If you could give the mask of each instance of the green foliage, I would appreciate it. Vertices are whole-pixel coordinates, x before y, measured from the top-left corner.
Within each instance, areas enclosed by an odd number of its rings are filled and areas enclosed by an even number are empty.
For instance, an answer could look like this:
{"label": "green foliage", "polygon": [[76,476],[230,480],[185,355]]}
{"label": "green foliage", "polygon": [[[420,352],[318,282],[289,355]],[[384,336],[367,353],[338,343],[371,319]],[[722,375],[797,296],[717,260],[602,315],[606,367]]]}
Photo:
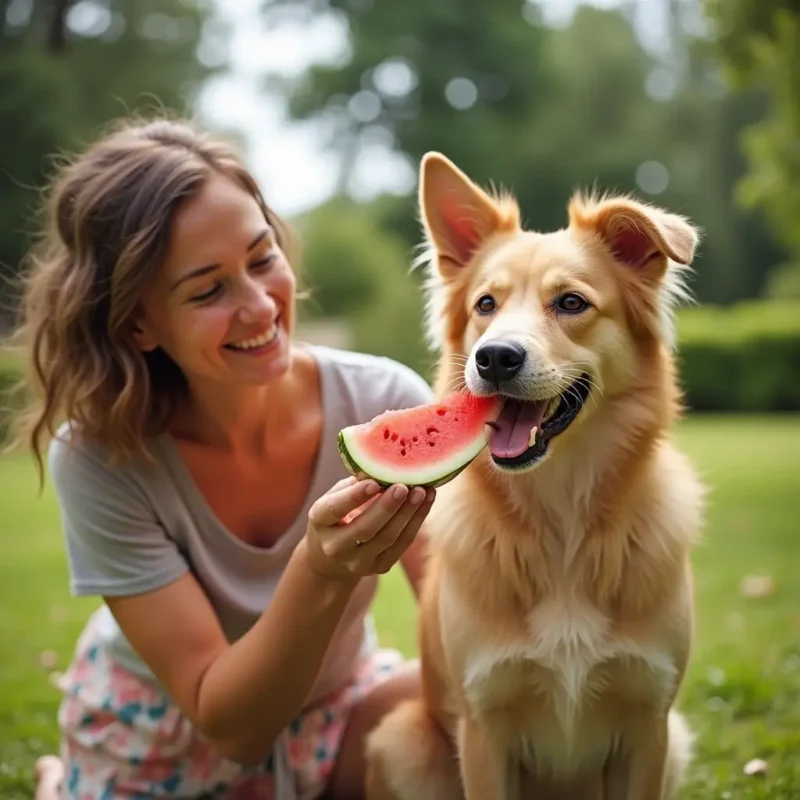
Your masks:
{"label": "green foliage", "polygon": [[299,267],[303,285],[312,296],[303,308],[311,316],[343,316],[351,314],[374,301],[386,272],[397,272],[405,261],[403,243],[376,225],[366,209],[359,211],[354,203],[343,198],[338,198],[306,214],[294,223],[298,236],[301,256]]}
{"label": "green foliage", "polygon": [[[371,129],[389,129],[402,150],[417,160],[426,149],[442,149],[477,172],[479,179],[510,176],[511,159],[523,136],[524,120],[540,113],[551,92],[548,66],[542,59],[543,28],[524,22],[522,0],[478,0],[431,2],[427,0],[407,0],[402,3],[351,3],[346,0],[334,0],[326,5],[347,19],[351,53],[347,63],[313,68],[290,88],[291,110],[297,117],[311,117],[323,114],[337,121],[335,136],[343,156],[345,172],[363,134]],[[481,98],[466,114],[443,101],[449,83],[460,78],[463,102],[468,102],[472,86]],[[280,0],[265,7],[269,15],[288,7],[314,15],[319,9],[315,1]],[[405,70],[406,79],[391,81],[381,80],[387,69]],[[494,148],[494,162],[481,169],[481,157],[488,147]],[[360,101],[379,106],[377,116],[366,110],[359,111]],[[497,170],[497,159],[505,159],[505,169]]]}
{"label": "green foliage", "polygon": [[[277,0],[265,6],[267,15],[291,12],[311,15],[331,11],[348,23],[348,54],[340,62],[314,67],[293,83],[284,83],[295,117],[329,122],[331,151],[341,158],[341,186],[346,187],[364,143],[376,135],[389,142],[415,166],[426,150],[442,150],[480,184],[492,183],[512,189],[519,198],[527,226],[547,231],[564,225],[566,204],[574,189],[588,187],[630,192],[689,216],[706,232],[697,263],[696,293],[705,302],[727,303],[761,294],[771,266],[786,259],[758,214],[731,203],[734,188],[747,168],[739,143],[741,131],[765,116],[766,95],[758,88],[733,94],[723,83],[712,44],[679,29],[669,53],[658,59],[642,47],[626,14],[580,4],[570,24],[561,29],[545,27],[538,19],[536,4],[519,0],[462,3],[413,0],[404,4],[313,0]],[[418,241],[414,202],[408,197],[400,207],[393,197],[384,204],[386,226],[403,234],[409,247]],[[637,172],[642,166],[657,178],[638,187]],[[453,103],[453,79],[461,82],[463,104]]]}
{"label": "green foliage", "polygon": [[775,301],[771,302],[750,302],[727,308],[703,307],[683,311],[679,318],[679,358],[681,379],[687,396],[686,401],[691,411],[779,411],[800,410],[800,384],[796,379],[796,366],[800,361],[800,303]]}
{"label": "green foliage", "polygon": [[334,317],[347,320],[352,336],[352,347],[361,351],[395,358],[425,373],[429,361],[423,344],[421,297],[418,276],[409,274],[410,252],[404,239],[382,223],[382,214],[389,206],[366,206],[340,197],[308,213],[294,223],[301,242],[300,274],[302,286],[309,291],[310,298],[299,305],[304,317]]}
{"label": "green foliage", "polygon": [[771,274],[766,290],[765,295],[770,298],[800,300],[800,260],[777,266]]}
{"label": "green foliage", "polygon": [[765,87],[771,96],[772,102],[768,115],[747,130],[743,138],[743,146],[749,162],[749,172],[739,186],[738,197],[745,206],[764,209],[779,237],[800,256],[800,134],[800,5],[794,0],[706,0],[706,7],[715,24],[715,35],[730,75],[739,86],[757,85]]}
{"label": "green foliage", "polygon": [[[4,220],[0,230],[0,324],[3,312],[11,309],[11,288],[32,234],[37,228],[36,214],[40,203],[40,190],[51,174],[50,156],[85,147],[107,121],[141,111],[160,110],[189,114],[201,83],[215,70],[197,60],[197,50],[212,17],[210,0],[138,0],[134,3],[110,2],[31,2],[29,15],[8,20],[5,3],[0,3],[0,216]],[[18,10],[27,4],[15,3]]]}
{"label": "green foliage", "polygon": [[13,414],[21,407],[22,397],[20,386],[21,371],[18,356],[0,348],[0,448],[8,441]]}
{"label": "green foliage", "polygon": [[390,357],[407,364],[430,381],[432,377],[433,358],[426,348],[422,331],[422,311],[420,290],[416,279],[408,274],[406,265],[404,274],[399,272],[387,277],[380,287],[380,293],[373,304],[352,318],[353,348],[363,351]]}

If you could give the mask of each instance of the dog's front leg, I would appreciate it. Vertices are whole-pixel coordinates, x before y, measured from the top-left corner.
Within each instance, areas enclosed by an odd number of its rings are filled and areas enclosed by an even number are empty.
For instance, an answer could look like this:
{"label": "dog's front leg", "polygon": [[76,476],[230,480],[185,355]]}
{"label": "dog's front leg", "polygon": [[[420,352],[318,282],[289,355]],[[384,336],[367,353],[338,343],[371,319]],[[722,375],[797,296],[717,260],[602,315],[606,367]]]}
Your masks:
{"label": "dog's front leg", "polygon": [[482,727],[472,719],[461,719],[459,727],[458,738],[459,762],[466,800],[518,800],[518,781],[511,780],[509,758],[489,741]]}
{"label": "dog's front leg", "polygon": [[619,747],[610,758],[606,768],[606,800],[665,800],[666,774],[666,767],[669,743],[668,721],[666,715],[656,717],[649,717],[639,723],[622,737]]}

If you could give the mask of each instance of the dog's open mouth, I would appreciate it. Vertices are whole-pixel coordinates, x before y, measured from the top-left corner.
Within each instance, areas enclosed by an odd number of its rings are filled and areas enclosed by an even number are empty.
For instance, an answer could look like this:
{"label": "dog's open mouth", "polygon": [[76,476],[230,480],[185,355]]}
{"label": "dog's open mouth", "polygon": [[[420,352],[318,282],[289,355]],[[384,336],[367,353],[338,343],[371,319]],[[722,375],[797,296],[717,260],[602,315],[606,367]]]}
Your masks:
{"label": "dog's open mouth", "polygon": [[504,396],[498,418],[489,424],[489,448],[494,462],[503,469],[518,470],[530,468],[546,454],[551,440],[569,427],[579,413],[590,393],[590,377],[585,374],[557,397],[542,400],[530,401]]}

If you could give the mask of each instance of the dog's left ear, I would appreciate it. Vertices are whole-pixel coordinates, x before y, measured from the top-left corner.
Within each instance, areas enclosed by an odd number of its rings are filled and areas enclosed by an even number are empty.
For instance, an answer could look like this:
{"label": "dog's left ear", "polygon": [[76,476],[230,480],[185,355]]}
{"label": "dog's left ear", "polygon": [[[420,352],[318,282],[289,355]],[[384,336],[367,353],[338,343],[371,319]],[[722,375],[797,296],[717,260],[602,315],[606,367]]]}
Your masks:
{"label": "dog's left ear", "polygon": [[420,169],[419,202],[423,222],[429,237],[437,252],[439,269],[445,274],[456,271],[468,265],[479,248],[491,235],[502,230],[512,230],[519,225],[519,213],[515,203],[509,198],[502,198],[497,202],[472,181],[444,155],[436,152],[428,152],[422,159]]}
{"label": "dog's left ear", "polygon": [[640,271],[642,277],[655,281],[660,280],[667,271],[668,259],[684,265],[691,264],[699,238],[699,231],[684,218],[657,208],[623,198],[611,198],[597,202],[577,196],[573,198],[569,207],[570,226],[575,229],[594,232],[600,237],[618,261]]}

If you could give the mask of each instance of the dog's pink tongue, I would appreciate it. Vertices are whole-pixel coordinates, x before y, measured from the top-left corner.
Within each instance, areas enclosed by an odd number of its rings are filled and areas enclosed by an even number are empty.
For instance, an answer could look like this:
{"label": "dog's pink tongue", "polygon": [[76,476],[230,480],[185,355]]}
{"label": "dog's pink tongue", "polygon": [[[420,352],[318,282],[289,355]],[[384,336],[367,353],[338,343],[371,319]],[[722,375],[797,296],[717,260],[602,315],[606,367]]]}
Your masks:
{"label": "dog's pink tongue", "polygon": [[491,426],[488,435],[489,449],[494,456],[501,458],[514,458],[522,454],[528,449],[531,429],[535,426],[539,429],[549,401],[526,402],[510,399],[506,399],[500,414],[496,421]]}

